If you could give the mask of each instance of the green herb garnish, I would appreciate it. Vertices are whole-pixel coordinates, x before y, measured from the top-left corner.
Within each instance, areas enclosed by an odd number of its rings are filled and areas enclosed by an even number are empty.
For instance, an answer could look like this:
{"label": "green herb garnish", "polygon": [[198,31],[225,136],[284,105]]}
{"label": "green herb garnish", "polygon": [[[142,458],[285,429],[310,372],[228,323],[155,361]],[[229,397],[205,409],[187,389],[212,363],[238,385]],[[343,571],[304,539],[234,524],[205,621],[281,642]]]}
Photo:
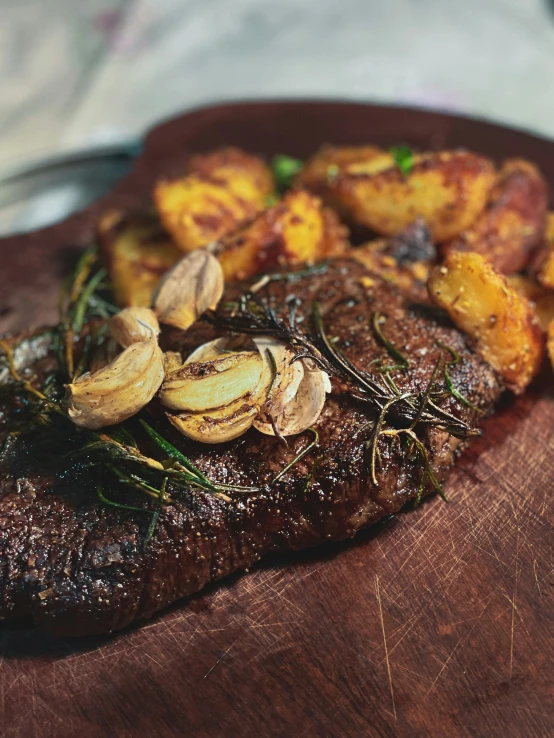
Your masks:
{"label": "green herb garnish", "polygon": [[313,439],[297,456],[278,473],[272,481],[271,484],[272,485],[279,481],[286,473],[312,450],[319,442],[319,433],[313,428],[308,428],[306,432],[309,432],[313,434]]}
{"label": "green herb garnish", "polygon": [[294,178],[303,168],[303,162],[300,160],[287,155],[275,155],[272,160],[271,165],[278,190],[282,192],[290,187]]}
{"label": "green herb garnish", "polygon": [[407,359],[385,335],[382,327],[387,319],[377,311],[373,315],[372,322],[373,328],[378,338],[391,356],[404,369],[408,367],[409,363]]}
{"label": "green herb garnish", "polygon": [[449,371],[449,367],[457,365],[461,361],[461,357],[454,349],[439,341],[437,341],[437,345],[441,348],[449,352],[453,359],[445,364],[444,373],[445,382],[449,391],[452,396],[464,405],[474,410],[479,414],[483,414],[483,410],[474,404],[461,393],[457,390],[452,381]]}
{"label": "green herb garnish", "polygon": [[406,145],[392,146],[389,151],[399,169],[404,176],[409,175],[413,167],[413,154],[411,148]]}

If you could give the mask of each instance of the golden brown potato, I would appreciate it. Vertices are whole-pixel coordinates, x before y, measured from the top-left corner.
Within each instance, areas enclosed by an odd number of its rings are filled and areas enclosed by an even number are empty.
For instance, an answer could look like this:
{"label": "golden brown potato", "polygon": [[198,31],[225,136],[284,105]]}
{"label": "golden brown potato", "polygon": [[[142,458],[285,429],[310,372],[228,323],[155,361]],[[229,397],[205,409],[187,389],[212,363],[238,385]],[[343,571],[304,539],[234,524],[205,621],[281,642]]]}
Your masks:
{"label": "golden brown potato", "polygon": [[260,159],[234,148],[221,148],[209,154],[196,156],[191,159],[189,173],[184,177],[174,180],[160,180],[154,188],[154,201],[164,227],[183,251],[190,251],[208,244],[230,234],[265,208],[268,197],[274,193],[274,183],[269,167]]}
{"label": "golden brown potato", "polygon": [[374,171],[373,167],[388,168],[394,164],[393,157],[381,149],[371,145],[348,147],[337,147],[325,145],[310,158],[306,162],[300,173],[296,177],[294,183],[297,187],[307,189],[315,193],[319,193],[323,196],[327,195],[328,184],[339,174],[356,173],[365,173]]}
{"label": "golden brown potato", "polygon": [[152,294],[162,275],[182,257],[182,253],[163,231],[158,219],[153,213],[125,214],[116,210],[110,210],[103,214],[97,225],[97,233],[101,252],[113,285],[116,302],[120,307],[133,306],[149,307],[151,303]]}
{"label": "golden brown potato", "polygon": [[468,228],[484,208],[494,181],[494,167],[488,159],[466,151],[447,151],[414,155],[410,173],[403,174],[391,154],[375,152],[371,150],[366,162],[345,165],[326,178],[311,176],[310,172],[317,174],[320,169],[312,162],[307,165],[308,174],[301,173],[297,181],[320,194],[326,203],[334,208],[348,220],[367,227],[382,235],[396,235],[420,215],[425,219],[436,242],[449,241]]}
{"label": "golden brown potato", "polygon": [[551,321],[554,320],[554,291],[544,289],[535,279],[526,275],[516,274],[508,277],[508,283],[516,289],[527,298],[532,305],[540,323],[542,330],[546,332]]}
{"label": "golden brown potato", "polygon": [[543,247],[539,256],[539,267],[537,273],[537,280],[545,287],[552,289],[554,288],[554,212],[548,212],[546,220],[546,224]]}
{"label": "golden brown potato", "polygon": [[447,311],[456,326],[467,333],[474,339],[478,352],[502,375],[507,386],[518,393],[522,392],[539,369],[544,351],[544,340],[538,321],[529,302],[515,289],[479,254],[472,253],[450,252],[442,266],[435,267],[431,273],[428,285],[430,295],[433,302]]}
{"label": "golden brown potato", "polygon": [[547,186],[539,171],[533,164],[521,159],[505,161],[492,190],[486,210],[480,215],[470,228],[445,247],[445,251],[469,251],[480,253],[487,258],[497,271],[506,274],[510,274],[520,271],[526,267],[534,250],[541,243],[544,233],[547,202]]}
{"label": "golden brown potato", "polygon": [[245,279],[257,273],[270,272],[281,267],[309,264],[343,254],[348,247],[346,228],[340,223],[334,213],[322,207],[319,199],[304,191],[289,191],[281,201],[261,214],[239,232],[222,240],[217,254],[227,281]]}
{"label": "golden brown potato", "polygon": [[350,255],[357,260],[364,264],[369,271],[378,274],[386,280],[406,290],[415,289],[421,290],[425,287],[432,264],[436,261],[436,251],[431,239],[429,230],[421,219],[409,226],[400,234],[387,239],[379,239],[362,245],[351,250]]}

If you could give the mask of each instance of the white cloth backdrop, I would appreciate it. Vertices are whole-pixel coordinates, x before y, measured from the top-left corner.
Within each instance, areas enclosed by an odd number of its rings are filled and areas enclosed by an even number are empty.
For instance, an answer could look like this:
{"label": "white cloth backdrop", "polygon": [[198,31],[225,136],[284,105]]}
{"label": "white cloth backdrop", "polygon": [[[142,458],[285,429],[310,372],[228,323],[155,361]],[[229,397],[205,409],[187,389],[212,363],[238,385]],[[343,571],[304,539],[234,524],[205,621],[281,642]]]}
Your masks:
{"label": "white cloth backdrop", "polygon": [[334,96],[365,100],[405,102],[488,117],[554,136],[554,0],[0,0],[0,168],[18,158],[139,134],[159,119],[206,102],[228,99],[281,96]]}

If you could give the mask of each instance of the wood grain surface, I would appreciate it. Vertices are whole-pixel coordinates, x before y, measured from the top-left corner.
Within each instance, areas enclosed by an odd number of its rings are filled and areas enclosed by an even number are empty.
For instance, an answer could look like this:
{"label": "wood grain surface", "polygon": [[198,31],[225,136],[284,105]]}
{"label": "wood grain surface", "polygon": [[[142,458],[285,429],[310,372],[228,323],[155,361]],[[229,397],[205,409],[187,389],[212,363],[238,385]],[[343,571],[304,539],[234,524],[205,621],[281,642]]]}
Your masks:
{"label": "wood grain surface", "polygon": [[[2,736],[387,736],[542,737],[554,734],[554,624],[553,601],[554,383],[547,369],[524,398],[506,398],[498,414],[486,423],[485,434],[462,458],[448,485],[449,505],[435,498],[346,543],[267,561],[177,604],[152,621],[112,637],[73,641],[53,638],[38,630],[0,628],[0,732]],[[0,242],[0,313],[3,331],[55,320],[57,291],[61,277],[80,247],[91,240],[95,218],[105,205],[136,205],[146,201],[155,176],[177,170],[190,153],[221,144],[236,144],[265,154],[284,152],[303,157],[323,142],[386,144],[404,142],[421,147],[466,146],[498,158],[520,155],[536,161],[554,187],[554,143],[489,124],[427,112],[349,104],[288,102],[243,104],[205,109],[158,126],[147,138],[144,155],[114,193],[85,212],[56,227]]]}

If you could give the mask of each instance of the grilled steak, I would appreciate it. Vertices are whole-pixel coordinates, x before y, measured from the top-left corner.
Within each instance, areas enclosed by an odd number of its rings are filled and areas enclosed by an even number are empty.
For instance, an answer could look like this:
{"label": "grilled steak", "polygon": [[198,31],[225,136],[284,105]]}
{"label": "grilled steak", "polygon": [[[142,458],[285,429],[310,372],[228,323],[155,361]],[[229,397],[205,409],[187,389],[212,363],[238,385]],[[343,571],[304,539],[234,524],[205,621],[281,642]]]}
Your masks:
{"label": "grilled steak", "polygon": [[[6,444],[2,457],[2,485],[0,491],[0,616],[4,621],[29,620],[55,633],[74,636],[104,633],[120,629],[203,587],[208,582],[251,565],[269,552],[300,549],[353,536],[358,530],[398,510],[419,493],[431,491],[430,474],[443,479],[465,443],[439,424],[416,423],[413,427],[427,451],[430,471],[410,436],[380,436],[376,451],[377,486],[372,480],[369,455],[377,416],[375,406],[364,401],[342,375],[332,376],[332,391],[316,426],[320,442],[275,483],[270,483],[314,438],[310,431],[289,439],[289,445],[252,429],[233,442],[212,446],[193,443],[172,430],[163,416],[151,421],[213,481],[260,487],[259,493],[230,493],[231,502],[202,491],[167,486],[173,501],[163,508],[149,544],[143,545],[149,517],[102,504],[96,494],[96,477],[86,467],[63,474],[55,471],[60,458],[38,454],[31,435],[23,435]],[[373,376],[374,367],[393,363],[389,341],[404,353],[410,367],[390,372],[397,391],[423,397],[433,378],[443,389],[433,400],[445,412],[472,426],[478,413],[473,405],[489,412],[503,388],[495,372],[472,351],[463,337],[441,313],[400,292],[353,261],[340,260],[321,273],[270,282],[256,294],[284,317],[291,299],[297,297],[297,324],[307,336],[314,330],[310,311],[317,300],[328,337],[354,366]],[[28,378],[39,381],[55,362],[47,336],[21,344],[19,359],[27,352]],[[220,333],[215,326],[201,322],[183,336],[165,335],[165,343],[184,352]],[[5,439],[21,406],[11,391],[3,392],[0,411],[0,431]],[[151,504],[141,493],[123,490],[114,482],[104,495],[121,500],[128,494],[131,505]],[[461,360],[448,366],[454,395],[442,379],[445,352],[448,360],[457,353]],[[371,318],[377,309],[385,318],[386,342],[375,330]],[[389,423],[402,427],[403,419],[399,413]]]}

